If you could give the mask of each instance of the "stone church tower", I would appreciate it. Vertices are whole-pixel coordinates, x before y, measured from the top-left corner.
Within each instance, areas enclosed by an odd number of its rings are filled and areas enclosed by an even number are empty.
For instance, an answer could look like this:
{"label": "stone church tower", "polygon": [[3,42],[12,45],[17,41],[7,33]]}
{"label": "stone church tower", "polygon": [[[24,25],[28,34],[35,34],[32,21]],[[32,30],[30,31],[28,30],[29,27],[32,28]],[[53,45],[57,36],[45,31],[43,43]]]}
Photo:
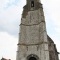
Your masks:
{"label": "stone church tower", "polygon": [[15,60],[58,60],[58,54],[54,43],[51,39],[47,34],[46,30],[46,26],[45,21],[43,9],[41,2],[38,0],[25,0],[27,1],[25,7],[24,5],[24,9],[22,15],[20,27],[19,40],[18,44],[17,59]]}

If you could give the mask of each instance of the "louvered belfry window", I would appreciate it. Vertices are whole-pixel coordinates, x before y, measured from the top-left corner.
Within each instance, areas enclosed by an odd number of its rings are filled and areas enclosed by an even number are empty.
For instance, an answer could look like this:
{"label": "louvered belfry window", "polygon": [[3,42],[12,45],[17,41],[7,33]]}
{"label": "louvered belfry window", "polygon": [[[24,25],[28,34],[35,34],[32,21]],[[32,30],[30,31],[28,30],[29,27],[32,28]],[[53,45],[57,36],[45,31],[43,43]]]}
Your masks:
{"label": "louvered belfry window", "polygon": [[31,1],[31,7],[34,7],[34,1]]}

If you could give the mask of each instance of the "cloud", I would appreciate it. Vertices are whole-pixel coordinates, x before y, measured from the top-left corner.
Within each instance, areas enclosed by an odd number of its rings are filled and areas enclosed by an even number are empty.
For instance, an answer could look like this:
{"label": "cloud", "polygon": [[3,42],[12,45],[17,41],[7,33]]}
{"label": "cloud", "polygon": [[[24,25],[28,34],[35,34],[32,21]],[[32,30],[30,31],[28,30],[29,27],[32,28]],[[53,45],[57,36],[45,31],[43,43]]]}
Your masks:
{"label": "cloud", "polygon": [[[60,30],[60,0],[49,0],[47,1],[47,0],[42,0],[43,6],[44,7],[45,20],[46,20],[47,29],[50,32],[49,34],[52,32],[53,33],[53,32],[57,32],[59,34],[57,31],[57,30],[59,31]],[[50,30],[53,30],[50,32]],[[54,31],[52,32],[52,31]]]}
{"label": "cloud", "polygon": [[18,30],[19,26],[20,17],[19,14],[20,16],[19,12],[20,13],[19,11],[18,13],[19,9],[18,7],[12,7],[12,9],[8,9],[8,10],[2,12],[4,13],[0,14],[1,15],[0,18],[0,31],[6,31],[12,34],[16,33],[14,34],[16,34]]}
{"label": "cloud", "polygon": [[0,14],[3,10],[3,9],[8,1],[9,0],[0,0]]}
{"label": "cloud", "polygon": [[[24,3],[23,6],[21,2],[23,1],[18,0],[20,1],[17,7],[16,5],[12,6],[14,5],[10,6],[8,6],[10,7],[6,9],[4,8],[4,9],[2,8],[1,7],[2,11],[0,11],[1,12],[0,15],[0,31],[4,31],[10,33],[10,34],[18,36],[19,28],[19,26],[21,18],[22,10],[22,5],[23,7]],[[11,3],[16,3],[17,2],[18,4],[18,1],[14,0],[8,0],[4,3],[6,4],[5,7],[8,3],[13,4]],[[2,6],[4,7],[4,5]],[[1,0],[1,2],[2,2],[2,1]]]}
{"label": "cloud", "polygon": [[19,0],[9,0],[9,2],[7,3],[5,8],[8,8],[12,6],[13,5],[19,5],[17,4],[21,1]]}
{"label": "cloud", "polygon": [[[49,1],[45,0],[42,0],[43,5],[44,9],[44,10],[47,14],[47,11],[50,16],[48,17],[51,17],[54,22],[55,23],[60,22],[59,18],[60,20],[60,0],[47,0]],[[47,7],[47,5],[48,5],[48,6]]]}
{"label": "cloud", "polygon": [[7,8],[13,5],[17,5],[20,1],[21,0],[0,0],[0,8],[2,9],[3,8]]}
{"label": "cloud", "polygon": [[14,60],[16,56],[17,46],[18,36],[17,38],[11,35],[10,35],[6,32],[0,32],[0,58],[5,57],[5,58]]}
{"label": "cloud", "polygon": [[[60,26],[60,22],[59,24],[60,20],[60,0],[47,0],[50,2],[46,3],[46,6],[44,2],[45,7],[47,7],[48,13],[49,13],[52,19],[55,24]],[[46,1],[45,0],[45,2],[46,2]],[[47,5],[48,5],[49,6],[47,6]]]}
{"label": "cloud", "polygon": [[6,31],[12,34],[15,34],[16,35],[19,29],[20,19],[21,14],[20,16],[21,12],[22,11],[18,8],[20,7],[15,7],[17,6],[13,7],[12,7],[4,11],[0,14],[0,31]]}

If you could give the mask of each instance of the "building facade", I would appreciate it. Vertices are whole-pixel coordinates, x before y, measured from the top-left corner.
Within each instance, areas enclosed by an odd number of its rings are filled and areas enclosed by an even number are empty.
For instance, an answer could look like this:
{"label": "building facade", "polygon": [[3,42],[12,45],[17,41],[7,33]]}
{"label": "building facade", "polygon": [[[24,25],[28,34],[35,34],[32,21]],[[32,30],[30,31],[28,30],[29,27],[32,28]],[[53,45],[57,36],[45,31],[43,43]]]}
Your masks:
{"label": "building facade", "polygon": [[59,60],[58,57],[58,53],[55,45],[51,38],[47,35],[46,28],[46,26],[44,14],[42,5],[40,1],[41,0],[26,0],[26,6],[25,4],[24,9],[22,15],[20,27],[19,39],[18,46],[17,56],[16,60]]}

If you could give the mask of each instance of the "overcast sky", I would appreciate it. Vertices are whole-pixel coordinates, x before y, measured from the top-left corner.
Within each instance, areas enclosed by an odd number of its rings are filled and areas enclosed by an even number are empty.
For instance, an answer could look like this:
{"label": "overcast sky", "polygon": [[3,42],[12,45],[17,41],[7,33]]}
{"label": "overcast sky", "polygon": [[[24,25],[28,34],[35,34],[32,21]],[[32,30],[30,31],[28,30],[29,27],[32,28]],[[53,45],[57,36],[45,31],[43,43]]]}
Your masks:
{"label": "overcast sky", "polygon": [[[3,57],[8,59],[15,60],[16,60],[16,53],[17,49],[18,37],[19,33],[18,35],[19,31],[19,26],[21,18],[22,11],[23,9],[24,4],[25,6],[26,0],[0,0],[0,59]],[[45,18],[46,24],[47,33],[54,41],[57,47],[57,49],[60,53],[60,0],[43,0],[41,1],[43,5]]]}

